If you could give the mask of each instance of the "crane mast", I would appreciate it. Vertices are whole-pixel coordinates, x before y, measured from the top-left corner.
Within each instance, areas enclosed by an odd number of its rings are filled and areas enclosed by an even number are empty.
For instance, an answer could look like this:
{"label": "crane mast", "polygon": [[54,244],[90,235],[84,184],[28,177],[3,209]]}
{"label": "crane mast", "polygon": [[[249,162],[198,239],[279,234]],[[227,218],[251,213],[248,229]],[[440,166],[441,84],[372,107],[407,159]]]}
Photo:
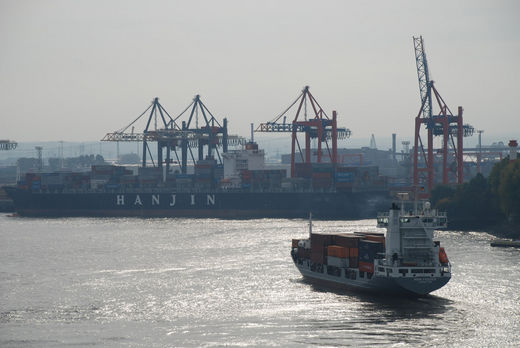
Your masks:
{"label": "crane mast", "polygon": [[429,77],[429,72],[424,44],[422,36],[417,38],[413,38],[414,43],[415,55],[419,87],[421,100],[421,104],[424,105],[422,112],[424,118],[432,118],[432,109],[431,86],[432,84]]}

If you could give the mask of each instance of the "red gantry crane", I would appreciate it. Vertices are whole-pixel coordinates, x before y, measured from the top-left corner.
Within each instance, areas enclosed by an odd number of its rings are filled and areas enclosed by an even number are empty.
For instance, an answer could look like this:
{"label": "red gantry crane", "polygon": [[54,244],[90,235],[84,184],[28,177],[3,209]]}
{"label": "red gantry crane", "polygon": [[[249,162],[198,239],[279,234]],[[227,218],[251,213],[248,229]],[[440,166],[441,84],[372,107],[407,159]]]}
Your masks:
{"label": "red gantry crane", "polygon": [[[311,139],[317,139],[317,162],[322,163],[322,143],[326,143],[325,144],[329,157],[334,166],[338,163],[337,152],[337,140],[350,137],[351,131],[345,128],[337,128],[337,115],[336,111],[332,111],[332,118],[329,118],[325,112],[310,92],[309,86],[305,86],[301,93],[293,103],[289,107],[273,120],[269,122],[260,124],[255,132],[288,132],[292,133],[291,157],[291,177],[295,177],[295,167],[296,147],[297,145],[303,163],[311,163]],[[304,156],[297,137],[298,132],[305,133],[305,156]],[[286,123],[287,113],[296,105],[298,105],[295,117],[291,123]],[[312,118],[307,118],[307,113],[308,103],[310,105],[313,116]],[[302,112],[304,117],[300,117]],[[330,139],[331,145],[328,144]]]}
{"label": "red gantry crane", "polygon": [[[413,154],[413,182],[414,188],[426,185],[427,189],[425,195],[429,195],[435,183],[434,176],[434,164],[435,158],[434,153],[433,136],[442,136],[442,184],[449,184],[449,170],[455,172],[456,183],[461,184],[463,180],[463,137],[472,135],[474,131],[473,127],[469,125],[463,125],[463,108],[459,105],[457,115],[453,114],[430,79],[423,39],[421,35],[419,38],[413,37],[414,46],[421,101],[421,107],[415,119],[415,136]],[[425,149],[421,136],[421,125],[425,125],[427,133],[427,148]],[[433,114],[434,99],[440,110],[438,115]],[[448,165],[450,154],[455,161]]]}

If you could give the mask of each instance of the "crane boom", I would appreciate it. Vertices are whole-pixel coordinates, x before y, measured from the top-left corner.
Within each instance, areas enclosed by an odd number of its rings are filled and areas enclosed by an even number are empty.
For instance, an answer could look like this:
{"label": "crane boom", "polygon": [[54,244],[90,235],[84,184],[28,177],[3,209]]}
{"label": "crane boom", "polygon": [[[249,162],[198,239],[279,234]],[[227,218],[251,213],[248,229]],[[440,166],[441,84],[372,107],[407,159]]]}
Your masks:
{"label": "crane boom", "polygon": [[423,118],[432,118],[432,103],[431,88],[432,82],[430,81],[429,72],[423,38],[421,37],[413,37],[414,46],[415,52],[415,56],[419,86],[420,92],[421,102],[424,106],[422,111],[423,115]]}

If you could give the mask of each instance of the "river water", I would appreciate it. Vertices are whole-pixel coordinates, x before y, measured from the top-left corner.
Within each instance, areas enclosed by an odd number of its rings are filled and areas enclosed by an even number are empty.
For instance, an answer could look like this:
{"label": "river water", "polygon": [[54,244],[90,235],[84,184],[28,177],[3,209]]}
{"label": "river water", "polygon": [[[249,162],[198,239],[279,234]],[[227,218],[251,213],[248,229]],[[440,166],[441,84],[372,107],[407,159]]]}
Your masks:
{"label": "river water", "polygon": [[[492,237],[486,233],[446,231],[437,232],[436,237],[445,246],[453,268],[453,277],[445,287],[422,299],[400,299],[349,292],[334,292],[305,283],[292,262],[290,255],[291,238],[304,238],[307,234],[306,221],[277,219],[237,220],[195,219],[79,218],[49,219],[23,218],[0,215],[0,347],[185,347],[262,346],[296,347],[305,346],[494,346],[499,347],[518,346],[520,341],[520,249],[491,248],[488,243]],[[381,231],[375,227],[375,220],[354,221],[314,221],[314,232]]]}

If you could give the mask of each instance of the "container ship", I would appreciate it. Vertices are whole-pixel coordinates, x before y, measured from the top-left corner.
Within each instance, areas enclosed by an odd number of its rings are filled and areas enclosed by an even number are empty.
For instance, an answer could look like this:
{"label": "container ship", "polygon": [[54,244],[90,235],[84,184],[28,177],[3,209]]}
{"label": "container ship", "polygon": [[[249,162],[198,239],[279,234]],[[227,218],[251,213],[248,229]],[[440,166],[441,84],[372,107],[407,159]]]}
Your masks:
{"label": "container ship", "polygon": [[451,277],[451,265],[444,250],[439,241],[434,241],[434,229],[447,227],[447,215],[430,208],[430,202],[424,202],[422,209],[405,210],[403,202],[399,208],[394,202],[388,213],[378,214],[377,227],[386,228],[386,234],[376,233],[360,233],[318,234],[312,233],[312,222],[310,222],[310,238],[301,240],[293,239],[291,253],[294,263],[303,276],[309,281],[323,285],[391,295],[416,296],[424,296],[446,285]]}
{"label": "container ship", "polygon": [[[350,130],[338,127],[336,111],[330,119],[305,86],[296,101],[272,122],[260,124],[259,132],[291,132],[292,146],[290,167],[265,165],[264,153],[253,140],[254,129],[251,124],[251,140],[246,143],[242,137],[228,135],[227,118],[220,124],[197,94],[190,105],[174,120],[156,98],[140,116],[124,128],[104,136],[103,141],[135,141],[143,143],[142,165],[134,171],[122,166],[106,165],[93,165],[90,172],[82,173],[60,171],[27,173],[17,186],[4,189],[14,202],[15,211],[21,216],[176,216],[230,218],[276,217],[305,218],[311,212],[315,217],[325,219],[350,219],[371,218],[391,199],[385,177],[379,174],[379,167],[372,165],[347,166],[340,164],[337,146],[338,140],[348,138]],[[135,133],[133,125],[151,109],[143,133]],[[288,110],[299,105],[293,122],[285,122]],[[297,133],[305,133],[305,152],[300,148]],[[180,122],[180,118],[189,111],[189,119]],[[198,126],[198,115],[203,116],[203,126]],[[243,146],[237,150],[230,150],[228,146]],[[196,161],[192,149],[197,149],[198,157]],[[158,150],[154,161],[152,147]],[[314,116],[308,115],[306,110],[313,110]],[[310,148],[313,140],[317,148]],[[156,127],[162,119],[162,128]],[[188,160],[190,155],[192,160],[189,167]],[[155,129],[148,128],[155,123]],[[298,158],[296,148],[301,154]]]}
{"label": "container ship", "polygon": [[94,165],[89,172],[74,172],[68,171],[27,173],[16,187],[5,187],[7,194],[12,198],[16,212],[22,216],[119,216],[174,217],[255,218],[271,217],[306,218],[311,211],[315,217],[322,219],[356,219],[373,217],[390,199],[384,180],[379,174],[377,166],[334,166],[330,163],[295,163],[296,177],[287,177],[287,169],[276,169],[265,167],[263,150],[258,149],[257,144],[249,142],[242,149],[225,152],[222,165],[210,157],[197,161],[191,174],[167,171],[165,167],[142,167],[131,169],[123,166],[109,165]]}

